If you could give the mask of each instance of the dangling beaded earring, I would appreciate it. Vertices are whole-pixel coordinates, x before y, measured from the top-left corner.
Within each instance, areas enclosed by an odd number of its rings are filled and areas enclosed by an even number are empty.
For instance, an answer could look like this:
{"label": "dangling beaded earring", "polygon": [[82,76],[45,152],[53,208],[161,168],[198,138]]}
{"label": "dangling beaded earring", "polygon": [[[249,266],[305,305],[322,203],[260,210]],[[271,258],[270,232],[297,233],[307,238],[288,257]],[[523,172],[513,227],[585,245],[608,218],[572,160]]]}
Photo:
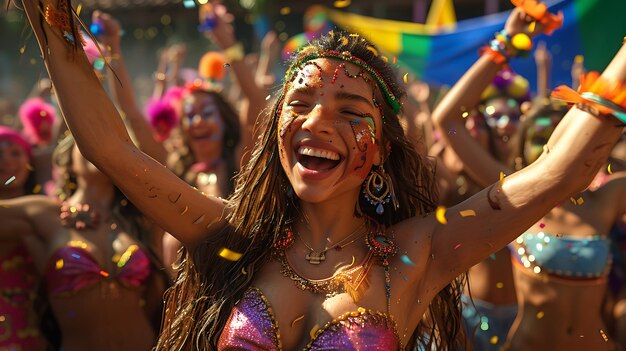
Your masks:
{"label": "dangling beaded earring", "polygon": [[362,192],[366,200],[373,206],[375,206],[376,213],[380,216],[385,212],[384,205],[392,201],[394,209],[400,208],[396,198],[391,178],[384,170],[382,164],[375,169],[372,169],[364,184]]}

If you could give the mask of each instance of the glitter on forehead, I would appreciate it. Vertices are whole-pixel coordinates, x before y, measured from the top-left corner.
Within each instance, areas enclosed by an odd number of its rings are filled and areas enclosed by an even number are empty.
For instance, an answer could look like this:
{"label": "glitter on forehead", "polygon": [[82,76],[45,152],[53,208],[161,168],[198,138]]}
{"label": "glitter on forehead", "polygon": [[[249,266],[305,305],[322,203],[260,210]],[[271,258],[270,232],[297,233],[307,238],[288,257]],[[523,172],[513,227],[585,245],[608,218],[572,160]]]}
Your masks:
{"label": "glitter on forehead", "polygon": [[359,58],[354,56],[348,51],[341,52],[332,50],[322,51],[314,52],[303,57],[298,61],[291,65],[285,76],[285,82],[291,82],[296,74],[298,69],[299,71],[303,64],[319,58],[333,58],[342,60],[356,65],[369,74],[375,80],[385,99],[397,114],[401,109],[400,102],[392,92],[386,81],[382,77],[379,73],[366,62]]}

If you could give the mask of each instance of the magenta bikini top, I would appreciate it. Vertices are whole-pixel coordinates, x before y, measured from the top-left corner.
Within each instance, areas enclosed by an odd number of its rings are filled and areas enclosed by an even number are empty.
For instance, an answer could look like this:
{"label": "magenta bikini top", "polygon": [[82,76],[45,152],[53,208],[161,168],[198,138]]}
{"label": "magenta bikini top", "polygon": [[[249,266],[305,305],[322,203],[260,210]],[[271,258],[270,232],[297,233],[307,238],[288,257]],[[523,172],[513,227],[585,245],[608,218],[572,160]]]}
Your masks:
{"label": "magenta bikini top", "polygon": [[[317,330],[305,350],[353,350],[357,351],[384,350],[398,350],[401,346],[395,323],[391,317],[384,313],[361,308],[357,311],[346,313]],[[261,291],[256,288],[250,288],[234,308],[219,339],[218,346],[218,351],[239,350],[281,350],[280,333],[270,305]]]}
{"label": "magenta bikini top", "polygon": [[88,251],[86,243],[78,241],[71,241],[68,245],[57,249],[50,258],[45,275],[46,284],[48,293],[52,295],[75,293],[81,290],[92,286],[106,279],[114,278],[124,286],[136,288],[144,286],[151,273],[150,261],[145,252],[138,245],[130,245],[124,253],[114,258],[115,268],[113,272],[106,272]]}

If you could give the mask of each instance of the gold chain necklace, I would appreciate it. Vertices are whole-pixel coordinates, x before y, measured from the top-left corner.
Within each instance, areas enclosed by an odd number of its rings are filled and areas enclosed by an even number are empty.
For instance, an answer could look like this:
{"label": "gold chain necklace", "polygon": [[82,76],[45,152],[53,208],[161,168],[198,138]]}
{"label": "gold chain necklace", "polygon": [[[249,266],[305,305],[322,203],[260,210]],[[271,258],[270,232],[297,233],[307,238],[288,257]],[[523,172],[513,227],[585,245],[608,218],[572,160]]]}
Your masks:
{"label": "gold chain necklace", "polygon": [[364,222],[347,236],[341,240],[336,243],[326,246],[322,251],[318,251],[313,248],[302,238],[298,232],[293,231],[299,239],[305,246],[309,251],[304,258],[311,264],[317,265],[325,260],[325,254],[329,249],[334,248],[339,251],[345,247],[351,244],[356,241],[361,233],[360,229],[364,228],[365,222]]}
{"label": "gold chain necklace", "polygon": [[281,274],[286,277],[292,280],[296,286],[302,290],[310,291],[315,294],[320,294],[333,295],[344,292],[349,292],[353,299],[358,300],[356,293],[362,288],[366,289],[368,284],[365,279],[372,264],[372,253],[370,250],[359,265],[355,266],[353,261],[350,267],[327,278],[321,279],[311,279],[303,277],[300,273],[296,272],[290,264],[286,256],[285,252],[278,254],[277,258],[281,265]]}

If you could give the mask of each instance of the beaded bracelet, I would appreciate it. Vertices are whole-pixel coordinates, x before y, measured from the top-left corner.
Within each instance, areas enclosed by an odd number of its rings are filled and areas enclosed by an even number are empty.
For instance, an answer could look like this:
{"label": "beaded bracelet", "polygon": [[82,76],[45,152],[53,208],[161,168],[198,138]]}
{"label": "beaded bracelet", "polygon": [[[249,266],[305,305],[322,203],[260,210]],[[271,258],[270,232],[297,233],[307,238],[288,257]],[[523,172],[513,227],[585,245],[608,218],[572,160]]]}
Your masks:
{"label": "beaded bracelet", "polygon": [[564,85],[555,88],[552,93],[553,98],[581,106],[583,110],[599,115],[612,115],[622,122],[626,124],[626,88],[623,83],[609,80],[603,77],[597,71],[592,71],[580,77],[580,86],[576,92],[569,87]]}
{"label": "beaded bracelet", "polygon": [[74,21],[73,16],[73,11],[68,1],[64,0],[60,0],[57,6],[55,6],[49,2],[45,3],[43,14],[45,22],[52,27],[57,27],[61,30],[63,37],[72,47],[77,48],[77,38],[79,39],[79,43],[83,45],[85,44],[84,40],[81,35],[77,25]]}
{"label": "beaded bracelet", "polygon": [[496,33],[494,39],[491,40],[489,44],[481,48],[481,55],[489,55],[491,60],[498,64],[504,64],[510,61],[512,57],[527,56],[532,48],[533,44],[531,39],[526,33],[517,33],[511,37],[503,30]]}

